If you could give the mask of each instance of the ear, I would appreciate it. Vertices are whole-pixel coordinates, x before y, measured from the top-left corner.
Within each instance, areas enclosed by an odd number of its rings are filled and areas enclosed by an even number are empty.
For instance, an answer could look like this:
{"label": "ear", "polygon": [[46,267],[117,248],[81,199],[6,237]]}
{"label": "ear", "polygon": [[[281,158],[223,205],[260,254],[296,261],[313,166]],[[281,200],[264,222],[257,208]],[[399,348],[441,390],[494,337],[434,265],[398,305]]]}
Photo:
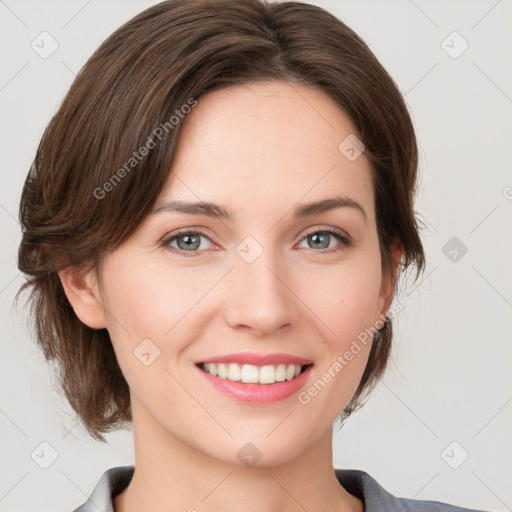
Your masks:
{"label": "ear", "polygon": [[66,295],[78,318],[86,325],[95,329],[106,328],[106,317],[99,292],[96,274],[93,270],[85,274],[81,273],[76,267],[69,267],[57,273],[60,279]]}
{"label": "ear", "polygon": [[381,286],[379,294],[379,315],[381,311],[385,315],[391,306],[393,299],[395,286],[398,274],[398,270],[404,251],[403,245],[396,239],[392,244],[391,248],[392,268],[390,273],[382,276]]}

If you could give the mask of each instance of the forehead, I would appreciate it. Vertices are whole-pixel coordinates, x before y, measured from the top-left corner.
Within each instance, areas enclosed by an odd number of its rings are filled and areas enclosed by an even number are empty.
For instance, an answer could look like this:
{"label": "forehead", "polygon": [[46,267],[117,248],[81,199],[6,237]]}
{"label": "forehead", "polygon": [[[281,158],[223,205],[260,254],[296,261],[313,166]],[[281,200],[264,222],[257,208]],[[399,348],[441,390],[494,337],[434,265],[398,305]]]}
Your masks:
{"label": "forehead", "polygon": [[370,165],[363,152],[356,160],[349,160],[340,149],[340,143],[356,131],[347,115],[323,91],[282,81],[263,81],[250,84],[233,86],[210,92],[200,97],[197,105],[187,116],[182,127],[171,175],[172,179],[162,192],[159,199],[200,200],[231,204],[237,210],[250,204],[263,208],[280,204],[288,207],[302,199],[314,200],[337,194],[350,197],[366,205],[367,211],[373,209],[373,191]]}

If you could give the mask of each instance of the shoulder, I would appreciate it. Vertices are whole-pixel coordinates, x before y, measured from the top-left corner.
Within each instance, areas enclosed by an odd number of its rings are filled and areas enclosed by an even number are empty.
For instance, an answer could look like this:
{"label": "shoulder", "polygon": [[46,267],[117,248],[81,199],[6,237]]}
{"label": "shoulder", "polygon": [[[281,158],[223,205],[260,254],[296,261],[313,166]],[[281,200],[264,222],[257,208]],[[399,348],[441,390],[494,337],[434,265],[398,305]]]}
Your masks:
{"label": "shoulder", "polygon": [[463,508],[453,505],[436,501],[420,500],[396,497],[387,491],[372,477],[364,471],[347,469],[335,469],[336,476],[341,485],[350,493],[364,501],[365,505],[364,512],[461,512],[485,512],[472,509]]}
{"label": "shoulder", "polygon": [[120,466],[106,470],[100,478],[93,491],[85,503],[76,508],[73,512],[98,512],[98,510],[105,512],[114,512],[113,507],[113,498],[128,486],[134,472],[134,466]]}

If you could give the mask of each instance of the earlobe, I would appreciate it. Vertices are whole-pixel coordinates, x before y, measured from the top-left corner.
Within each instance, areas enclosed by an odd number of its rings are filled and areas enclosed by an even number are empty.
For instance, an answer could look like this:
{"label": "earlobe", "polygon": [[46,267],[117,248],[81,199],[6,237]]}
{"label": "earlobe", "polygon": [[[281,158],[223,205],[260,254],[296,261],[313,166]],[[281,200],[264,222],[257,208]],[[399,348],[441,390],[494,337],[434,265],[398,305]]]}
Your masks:
{"label": "earlobe", "polygon": [[65,293],[78,318],[86,325],[95,329],[106,328],[106,319],[102,303],[97,284],[97,280],[93,270],[86,274],[82,274],[76,269],[72,267],[68,267],[58,273],[60,279]]}

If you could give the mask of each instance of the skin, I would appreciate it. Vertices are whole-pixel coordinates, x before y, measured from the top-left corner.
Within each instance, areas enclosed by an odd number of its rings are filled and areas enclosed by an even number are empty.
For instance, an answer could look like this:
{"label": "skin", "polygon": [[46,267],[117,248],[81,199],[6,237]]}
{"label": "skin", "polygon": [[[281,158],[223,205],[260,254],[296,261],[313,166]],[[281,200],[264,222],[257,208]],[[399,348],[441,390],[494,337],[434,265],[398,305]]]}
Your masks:
{"label": "skin", "polygon": [[[371,170],[364,153],[351,162],[337,149],[341,141],[355,130],[348,117],[322,91],[279,81],[264,81],[211,92],[201,97],[184,122],[171,178],[157,200],[210,201],[228,208],[235,216],[229,220],[168,211],[149,215],[126,242],[105,257],[99,278],[94,271],[82,277],[71,268],[59,274],[76,315],[88,326],[107,329],[131,392],[136,468],[131,484],[114,501],[116,512],[155,511],[239,511],[363,511],[363,502],[345,491],[334,476],[332,456],[332,424],[353,395],[362,376],[370,349],[369,343],[305,406],[295,396],[270,404],[241,403],[215,390],[193,365],[203,359],[234,352],[287,353],[310,359],[315,363],[303,391],[323,375],[366,327],[374,326],[391,305],[397,266],[403,251],[398,243],[391,249],[396,268],[388,275],[382,275]],[[338,194],[358,202],[366,213],[366,219],[357,208],[342,207],[296,220],[291,213],[299,204],[333,197]],[[162,239],[182,228],[200,229],[206,233],[188,258],[183,236],[163,246]],[[250,264],[235,251],[248,235],[256,239],[264,252]],[[133,354],[143,339],[150,339],[161,353],[148,367]],[[254,467],[243,466],[236,453],[250,441],[263,455]],[[350,237],[352,245],[347,247],[334,235],[325,235],[327,228],[337,228]],[[320,242],[307,238],[310,233],[324,234]]]}

